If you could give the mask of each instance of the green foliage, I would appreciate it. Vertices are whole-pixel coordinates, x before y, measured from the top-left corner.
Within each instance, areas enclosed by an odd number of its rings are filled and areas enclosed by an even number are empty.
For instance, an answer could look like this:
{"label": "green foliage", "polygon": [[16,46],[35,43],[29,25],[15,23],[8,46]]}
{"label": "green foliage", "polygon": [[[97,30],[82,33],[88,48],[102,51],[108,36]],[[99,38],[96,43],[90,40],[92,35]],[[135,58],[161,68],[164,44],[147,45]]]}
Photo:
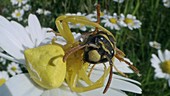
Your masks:
{"label": "green foliage", "polygon": [[[163,50],[167,49],[170,50],[170,34],[169,30],[170,24],[170,8],[168,8],[164,7],[162,1],[160,0],[126,0],[121,4],[114,2],[111,0],[102,0],[101,5],[101,10],[105,10],[104,9],[108,10],[111,14],[114,12],[118,13],[118,14],[122,13],[127,14],[132,14],[136,16],[138,20],[142,21],[142,27],[139,29],[132,30],[132,31],[128,29],[123,29],[119,31],[117,31],[111,30],[117,39],[117,46],[126,53],[126,57],[128,57],[140,71],[142,75],[141,77],[137,77],[136,75],[130,75],[130,77],[142,83],[141,87],[143,91],[142,95],[140,96],[170,96],[170,92],[169,89],[170,89],[166,80],[162,79],[154,79],[154,70],[151,66],[150,57],[151,59],[151,54],[157,54],[157,50],[150,47],[149,45],[149,41],[154,41],[154,40],[162,44],[161,49]],[[55,31],[56,29],[55,24],[55,20],[57,17],[66,13],[75,13],[79,12],[86,13],[88,14],[93,12],[95,9],[95,0],[31,0],[27,3],[32,6],[31,10],[27,12],[24,14],[24,18],[27,18],[29,13],[33,13],[37,15],[40,21],[42,26],[52,27]],[[12,6],[11,2],[8,0],[1,0],[0,7],[0,15],[7,16],[5,17],[10,17],[12,13],[17,6]],[[47,9],[45,10],[50,10],[52,14],[48,16],[40,15],[36,13],[37,8]],[[129,93],[130,96],[136,96],[136,94]],[[27,24],[21,21],[21,23]]]}

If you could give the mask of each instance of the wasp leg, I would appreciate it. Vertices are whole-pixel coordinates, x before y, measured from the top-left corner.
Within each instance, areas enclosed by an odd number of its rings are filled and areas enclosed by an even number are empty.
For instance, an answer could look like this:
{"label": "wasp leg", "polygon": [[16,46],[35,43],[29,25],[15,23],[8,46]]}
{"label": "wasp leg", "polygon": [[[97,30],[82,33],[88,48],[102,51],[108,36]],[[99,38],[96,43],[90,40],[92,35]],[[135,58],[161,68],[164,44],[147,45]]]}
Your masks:
{"label": "wasp leg", "polygon": [[[141,76],[141,74],[140,74],[138,69],[129,62],[123,58],[125,57],[121,55],[123,54],[121,53],[125,54],[120,50],[116,50],[116,55],[115,56],[119,61],[123,61],[124,62],[128,65],[129,65],[130,68],[139,76]],[[118,53],[120,54],[117,54]]]}
{"label": "wasp leg", "polygon": [[107,60],[108,59],[110,66],[110,72],[109,76],[108,81],[105,88],[103,92],[103,94],[107,92],[107,91],[110,86],[112,79],[112,73],[113,75],[112,71],[113,73],[113,68],[112,68],[114,64],[113,63],[111,59],[110,60],[109,56],[106,55]]}
{"label": "wasp leg", "polygon": [[88,76],[89,78],[91,74],[93,69],[94,69],[94,68],[96,64],[94,64],[91,68],[88,74]]}
{"label": "wasp leg", "polygon": [[125,77],[129,77],[128,76],[119,70],[117,68],[113,63],[113,66],[116,71],[117,72],[121,75]]}

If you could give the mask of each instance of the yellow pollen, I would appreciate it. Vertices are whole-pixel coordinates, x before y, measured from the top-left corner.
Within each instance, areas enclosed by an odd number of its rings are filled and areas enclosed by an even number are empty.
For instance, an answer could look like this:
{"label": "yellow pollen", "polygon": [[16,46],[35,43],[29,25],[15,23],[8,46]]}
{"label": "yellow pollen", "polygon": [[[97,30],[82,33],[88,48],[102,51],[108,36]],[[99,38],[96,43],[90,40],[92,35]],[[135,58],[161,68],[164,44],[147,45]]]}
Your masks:
{"label": "yellow pollen", "polygon": [[125,23],[130,24],[134,24],[133,20],[128,18],[126,18],[125,21]]}
{"label": "yellow pollen", "polygon": [[12,71],[16,71],[18,69],[16,67],[12,67],[11,69]]}
{"label": "yellow pollen", "polygon": [[100,12],[100,16],[104,16],[104,12]]}
{"label": "yellow pollen", "polygon": [[15,14],[17,15],[15,16],[20,17],[21,15],[21,13],[19,12]]}
{"label": "yellow pollen", "polygon": [[170,74],[170,60],[169,60],[162,62],[160,66],[161,66],[163,72],[166,73]]}
{"label": "yellow pollen", "polygon": [[16,0],[20,3],[24,0]]}
{"label": "yellow pollen", "polygon": [[114,24],[118,23],[116,22],[118,21],[114,18],[110,18],[109,21]]}
{"label": "yellow pollen", "polygon": [[2,86],[6,81],[4,78],[0,78],[0,86]]}

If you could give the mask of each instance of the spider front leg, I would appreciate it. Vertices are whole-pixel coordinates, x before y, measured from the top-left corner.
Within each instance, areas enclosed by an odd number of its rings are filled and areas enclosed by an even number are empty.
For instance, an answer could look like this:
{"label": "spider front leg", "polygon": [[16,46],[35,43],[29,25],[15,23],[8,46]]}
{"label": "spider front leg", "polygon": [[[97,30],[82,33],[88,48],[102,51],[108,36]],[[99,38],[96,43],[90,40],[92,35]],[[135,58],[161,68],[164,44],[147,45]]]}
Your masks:
{"label": "spider front leg", "polygon": [[68,17],[66,16],[61,16],[57,18],[55,22],[56,24],[56,26],[59,32],[64,38],[64,40],[65,38],[67,42],[72,44],[73,42],[74,44],[74,38],[71,32],[71,30],[70,30],[67,22],[63,22],[64,19]]}

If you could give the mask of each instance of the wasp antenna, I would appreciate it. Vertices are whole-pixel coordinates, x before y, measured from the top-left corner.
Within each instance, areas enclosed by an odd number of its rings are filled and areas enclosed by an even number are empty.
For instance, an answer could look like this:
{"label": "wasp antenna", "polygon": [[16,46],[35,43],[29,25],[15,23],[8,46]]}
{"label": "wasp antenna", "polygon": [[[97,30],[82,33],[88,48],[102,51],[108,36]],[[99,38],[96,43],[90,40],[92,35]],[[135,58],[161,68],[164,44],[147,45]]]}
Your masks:
{"label": "wasp antenna", "polygon": [[129,64],[131,63],[123,59],[124,62],[129,65],[129,66],[140,78],[141,74],[140,75],[139,71],[136,67],[131,64]]}
{"label": "wasp antenna", "polygon": [[124,62],[128,65],[129,65],[130,68],[139,76],[141,76],[141,74],[140,74],[138,69],[129,62],[124,59],[117,54],[114,56],[119,60]]}
{"label": "wasp antenna", "polygon": [[97,11],[97,22],[99,25],[100,21],[100,6],[99,1],[96,7]]}

